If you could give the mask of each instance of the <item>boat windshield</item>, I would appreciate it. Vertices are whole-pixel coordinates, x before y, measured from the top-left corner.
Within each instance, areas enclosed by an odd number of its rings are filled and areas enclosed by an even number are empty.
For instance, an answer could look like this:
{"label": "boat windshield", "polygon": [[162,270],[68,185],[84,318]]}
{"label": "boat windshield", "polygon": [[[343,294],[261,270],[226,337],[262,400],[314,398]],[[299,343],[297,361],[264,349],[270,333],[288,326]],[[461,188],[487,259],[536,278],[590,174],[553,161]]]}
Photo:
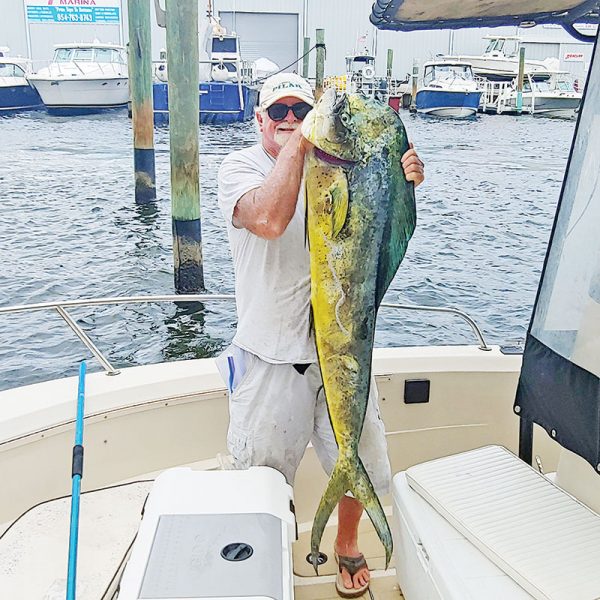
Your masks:
{"label": "boat windshield", "polygon": [[452,81],[455,80],[473,80],[473,75],[472,70],[470,65],[436,65],[426,67],[424,77],[424,84],[427,85],[434,80]]}
{"label": "boat windshield", "polygon": [[498,38],[492,38],[489,42],[483,54],[500,53],[507,57],[513,57],[517,55],[519,48],[518,40],[514,39]]}
{"label": "boat windshield", "polygon": [[556,88],[561,91],[575,92],[574,81],[566,75],[562,75],[556,78]]}
{"label": "boat windshield", "polygon": [[74,50],[73,61],[84,62],[91,62],[94,57],[94,50],[91,48],[78,48]]}
{"label": "boat windshield", "polygon": [[542,92],[551,91],[552,87],[549,80],[534,80],[533,85],[535,91]]}
{"label": "boat windshield", "polygon": [[9,63],[0,63],[0,77],[25,77],[25,73],[23,69],[19,66],[15,64]]}
{"label": "boat windshield", "polygon": [[75,49],[69,48],[58,48],[55,52],[54,58],[54,62],[69,62],[72,60],[72,56]]}
{"label": "boat windshield", "polygon": [[103,63],[124,63],[123,57],[119,51],[115,49],[107,48],[95,48],[95,61]]}

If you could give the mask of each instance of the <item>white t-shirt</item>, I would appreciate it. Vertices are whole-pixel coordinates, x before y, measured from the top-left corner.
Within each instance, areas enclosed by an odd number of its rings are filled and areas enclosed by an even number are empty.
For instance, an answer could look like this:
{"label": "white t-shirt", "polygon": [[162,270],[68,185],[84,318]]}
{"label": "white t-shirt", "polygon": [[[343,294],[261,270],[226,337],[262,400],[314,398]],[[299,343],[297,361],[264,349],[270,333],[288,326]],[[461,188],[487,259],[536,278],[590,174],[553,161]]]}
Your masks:
{"label": "white t-shirt", "polygon": [[310,293],[310,263],[305,237],[304,188],[302,184],[295,213],[282,236],[274,240],[260,238],[246,229],[234,228],[232,221],[234,208],[240,198],[247,192],[260,186],[275,164],[275,159],[268,154],[261,144],[230,153],[221,164],[218,177],[218,201],[226,222],[235,273],[235,292],[239,325],[232,343],[270,363],[309,363],[317,361],[315,343],[309,325]]}

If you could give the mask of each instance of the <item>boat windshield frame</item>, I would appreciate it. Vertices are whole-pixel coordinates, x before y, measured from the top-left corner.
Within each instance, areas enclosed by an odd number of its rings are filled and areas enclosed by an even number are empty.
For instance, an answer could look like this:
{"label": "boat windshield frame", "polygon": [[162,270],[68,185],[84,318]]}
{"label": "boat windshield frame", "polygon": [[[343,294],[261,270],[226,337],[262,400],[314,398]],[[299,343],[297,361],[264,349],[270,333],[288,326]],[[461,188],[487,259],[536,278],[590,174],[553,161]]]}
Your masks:
{"label": "boat windshield frame", "polygon": [[[0,78],[26,78],[26,71],[22,66],[17,63],[13,62],[0,62]],[[6,68],[7,72],[11,66],[12,68],[12,73],[2,73]]]}
{"label": "boat windshield frame", "polygon": [[[100,63],[113,64],[113,63],[127,65],[123,52],[120,48],[110,47],[92,47],[56,47],[52,63],[74,63],[78,62],[85,63]],[[86,56],[79,57],[77,54],[79,52],[89,53],[90,59]],[[105,56],[100,56],[105,53],[109,53]]]}
{"label": "boat windshield frame", "polygon": [[[457,80],[474,81],[474,76],[471,65],[465,64],[441,63],[439,64],[426,65],[423,76],[423,81],[424,85],[428,85],[432,82],[437,80],[442,81],[453,81]],[[461,72],[455,71],[460,68]],[[454,73],[453,76],[449,73]]]}

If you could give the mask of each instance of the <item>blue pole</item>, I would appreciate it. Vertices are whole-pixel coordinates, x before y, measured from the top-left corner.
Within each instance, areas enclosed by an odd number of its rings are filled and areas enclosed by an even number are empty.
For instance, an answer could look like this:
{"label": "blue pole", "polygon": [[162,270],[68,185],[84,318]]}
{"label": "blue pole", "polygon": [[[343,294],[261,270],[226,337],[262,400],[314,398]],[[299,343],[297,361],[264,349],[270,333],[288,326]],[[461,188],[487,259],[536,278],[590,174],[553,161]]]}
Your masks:
{"label": "blue pole", "polygon": [[75,444],[73,448],[72,469],[72,493],[70,526],[69,547],[67,589],[66,600],[75,600],[76,580],[77,552],[79,521],[79,513],[81,482],[83,467],[83,429],[85,384],[86,364],[83,360],[80,365],[78,389],[76,427],[75,434]]}

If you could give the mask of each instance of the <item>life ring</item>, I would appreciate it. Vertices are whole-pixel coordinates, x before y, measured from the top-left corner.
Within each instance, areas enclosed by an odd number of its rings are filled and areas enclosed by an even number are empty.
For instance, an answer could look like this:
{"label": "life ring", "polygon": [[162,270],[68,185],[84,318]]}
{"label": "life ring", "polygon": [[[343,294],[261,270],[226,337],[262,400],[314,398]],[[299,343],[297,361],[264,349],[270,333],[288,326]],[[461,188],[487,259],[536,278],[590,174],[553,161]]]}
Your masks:
{"label": "life ring", "polygon": [[371,79],[374,77],[375,73],[374,67],[370,65],[366,65],[362,70],[362,74],[363,78],[367,79]]}

